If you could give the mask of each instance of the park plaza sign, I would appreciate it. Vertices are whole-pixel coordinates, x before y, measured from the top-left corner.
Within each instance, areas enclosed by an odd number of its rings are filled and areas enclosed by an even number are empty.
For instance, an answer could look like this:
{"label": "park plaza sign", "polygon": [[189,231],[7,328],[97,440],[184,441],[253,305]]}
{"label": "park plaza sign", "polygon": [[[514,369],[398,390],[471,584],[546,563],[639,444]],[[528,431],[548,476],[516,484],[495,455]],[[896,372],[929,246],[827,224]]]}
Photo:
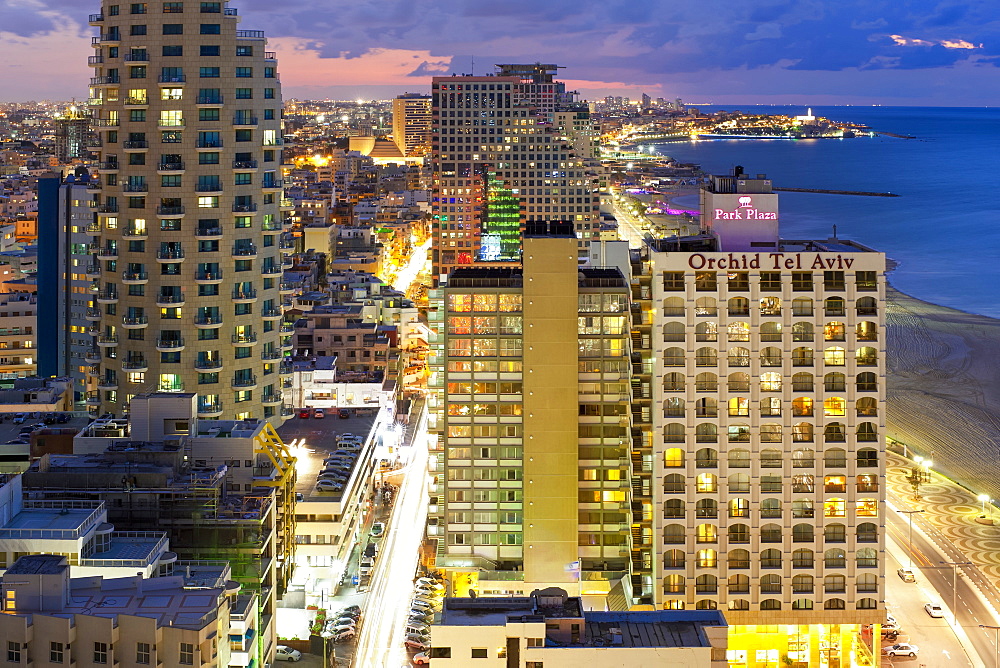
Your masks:
{"label": "park plaza sign", "polygon": [[734,210],[730,211],[720,208],[713,208],[713,220],[777,220],[777,213],[769,211],[761,211],[754,207],[753,202],[753,198],[749,196],[740,196],[738,199],[738,207]]}
{"label": "park plaza sign", "polygon": [[733,253],[714,255],[695,253],[688,255],[688,265],[691,269],[745,270],[755,269],[772,270],[842,270],[851,268],[856,258],[841,254],[795,253],[769,252],[771,253]]}

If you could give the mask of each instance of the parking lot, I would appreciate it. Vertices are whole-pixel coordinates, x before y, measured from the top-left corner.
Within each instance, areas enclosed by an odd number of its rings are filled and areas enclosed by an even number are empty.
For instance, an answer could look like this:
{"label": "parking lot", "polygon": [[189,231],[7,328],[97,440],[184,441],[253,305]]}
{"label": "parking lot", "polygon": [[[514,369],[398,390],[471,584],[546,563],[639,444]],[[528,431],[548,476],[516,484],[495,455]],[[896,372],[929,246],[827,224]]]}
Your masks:
{"label": "parking lot", "polygon": [[295,491],[306,497],[318,494],[334,497],[339,493],[329,492],[317,492],[315,487],[318,473],[324,468],[323,459],[337,449],[336,443],[339,436],[343,434],[352,434],[367,438],[376,417],[374,412],[369,415],[358,415],[352,409],[350,417],[345,419],[337,417],[336,411],[329,411],[323,419],[294,417],[286,421],[277,431],[286,444],[293,443],[297,446],[296,453],[299,458],[296,468],[298,477]]}

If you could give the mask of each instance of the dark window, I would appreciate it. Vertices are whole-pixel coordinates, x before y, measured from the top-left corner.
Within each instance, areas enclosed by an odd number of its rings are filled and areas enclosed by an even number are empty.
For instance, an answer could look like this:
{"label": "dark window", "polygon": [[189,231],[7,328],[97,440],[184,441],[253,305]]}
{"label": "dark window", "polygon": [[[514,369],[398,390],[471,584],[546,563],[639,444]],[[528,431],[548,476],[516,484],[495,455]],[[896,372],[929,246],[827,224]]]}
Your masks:
{"label": "dark window", "polygon": [[201,13],[221,13],[221,2],[201,2],[200,7]]}
{"label": "dark window", "polygon": [[248,88],[239,88],[235,89],[235,99],[252,99],[252,89]]}
{"label": "dark window", "polygon": [[183,47],[179,45],[163,45],[162,48],[162,56],[183,56]]}
{"label": "dark window", "polygon": [[146,78],[146,66],[130,66],[129,70],[130,74],[130,78],[136,79],[137,78]]}
{"label": "dark window", "polygon": [[219,164],[219,153],[215,152],[206,152],[202,153],[199,153],[199,164]]}
{"label": "dark window", "polygon": [[664,291],[682,291],[685,289],[684,276],[684,272],[663,272],[663,287]]}
{"label": "dark window", "polygon": [[147,7],[146,3],[134,3],[130,5],[130,14],[147,14]]}
{"label": "dark window", "polygon": [[199,121],[220,121],[220,110],[217,108],[203,108],[199,110]]}
{"label": "dark window", "polygon": [[147,35],[147,25],[133,25],[130,30],[130,34],[134,36],[139,35]]}
{"label": "dark window", "polygon": [[274,67],[264,67],[264,78],[275,78],[276,72]]}
{"label": "dark window", "polygon": [[264,91],[264,98],[267,99],[275,99],[275,89],[273,88],[265,88]]}
{"label": "dark window", "polygon": [[200,34],[209,34],[214,35],[221,34],[221,24],[200,24]]}
{"label": "dark window", "polygon": [[249,78],[253,76],[253,69],[249,67],[236,67],[235,70],[235,76],[239,78]]}
{"label": "dark window", "polygon": [[165,35],[178,35],[183,34],[183,24],[164,24],[162,32]]}
{"label": "dark window", "polygon": [[163,5],[163,13],[183,13],[183,2],[164,2]]}
{"label": "dark window", "polygon": [[274,109],[265,109],[263,118],[266,120],[272,120],[275,118]]}
{"label": "dark window", "polygon": [[219,78],[220,74],[220,67],[200,67],[199,73],[201,78]]}
{"label": "dark window", "polygon": [[235,133],[235,141],[240,142],[248,142],[252,141],[252,137],[253,131],[248,129],[238,129]]}
{"label": "dark window", "polygon": [[235,179],[234,184],[237,185],[250,185],[252,182],[252,173],[238,173],[234,175]]}
{"label": "dark window", "polygon": [[253,56],[253,46],[246,45],[248,46],[236,46],[236,56]]}
{"label": "dark window", "polygon": [[200,45],[200,56],[204,57],[209,56],[220,56],[221,52],[221,47],[217,45]]}

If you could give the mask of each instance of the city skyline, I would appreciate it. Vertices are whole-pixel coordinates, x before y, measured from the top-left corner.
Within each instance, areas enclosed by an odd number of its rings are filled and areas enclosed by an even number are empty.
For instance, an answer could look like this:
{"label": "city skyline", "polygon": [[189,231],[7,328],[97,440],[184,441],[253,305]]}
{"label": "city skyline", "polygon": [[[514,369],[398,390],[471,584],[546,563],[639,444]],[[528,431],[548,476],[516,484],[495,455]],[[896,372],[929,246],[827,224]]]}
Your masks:
{"label": "city skyline", "polygon": [[[997,51],[989,10],[984,0],[959,4],[924,1],[894,6],[849,2],[773,3],[750,5],[719,5],[719,11],[705,11],[704,5],[674,7],[659,3],[586,3],[552,2],[540,5],[518,1],[488,8],[464,0],[392,6],[368,2],[301,8],[294,1],[275,8],[239,3],[252,19],[241,28],[268,28],[270,45],[283,61],[283,86],[290,98],[383,99],[408,91],[425,92],[431,76],[491,71],[498,62],[557,62],[566,66],[564,80],[587,100],[611,94],[673,98],[715,104],[871,104],[929,106],[974,106],[987,104],[998,80]],[[49,0],[28,6],[0,6],[0,81],[6,82],[0,101],[85,97],[83,59],[88,53],[86,13],[95,8]]]}

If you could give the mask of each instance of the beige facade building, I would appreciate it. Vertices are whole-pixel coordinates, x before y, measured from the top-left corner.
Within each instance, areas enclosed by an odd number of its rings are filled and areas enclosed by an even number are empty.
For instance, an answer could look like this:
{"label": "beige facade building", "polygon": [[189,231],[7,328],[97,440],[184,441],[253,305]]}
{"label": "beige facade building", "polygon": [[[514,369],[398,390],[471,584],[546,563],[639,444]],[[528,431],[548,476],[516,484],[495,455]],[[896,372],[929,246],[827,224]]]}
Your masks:
{"label": "beige facade building", "polygon": [[481,594],[526,594],[538,587],[556,584],[579,595],[604,597],[621,582],[620,605],[630,598],[630,487],[627,442],[629,430],[628,286],[618,269],[578,269],[573,225],[552,225],[552,232],[534,235],[531,226],[524,239],[523,270],[472,268],[453,271],[446,286],[430,291],[431,358],[431,429],[437,436],[429,530],[437,539],[437,567],[448,570],[458,595],[475,588]]}
{"label": "beige facade building", "polygon": [[[640,272],[651,280],[637,284],[639,310],[651,312],[654,440],[652,525],[656,607],[671,609],[721,609],[730,623],[730,666],[765,666],[771,651],[789,657],[791,665],[868,666],[872,654],[863,637],[867,627],[884,621],[885,560],[885,255],[854,242],[837,239],[802,241],[779,239],[777,197],[765,177],[716,177],[703,191],[702,235],[656,243],[638,253]],[[761,633],[761,624],[779,631]]]}
{"label": "beige facade building", "polygon": [[93,242],[95,302],[101,316],[95,323],[94,359],[88,403],[101,413],[124,414],[132,396],[152,391],[198,393],[201,417],[281,419],[281,357],[291,344],[280,332],[281,218],[282,103],[274,53],[266,51],[263,31],[237,29],[238,11],[221,2],[114,3],[110,0],[89,21],[101,31],[93,40],[91,103],[99,136],[100,181],[91,188],[98,217]]}
{"label": "beige facade building", "polygon": [[431,98],[425,95],[408,93],[392,99],[393,139],[403,156],[407,157],[422,155],[429,151],[432,128]]}

